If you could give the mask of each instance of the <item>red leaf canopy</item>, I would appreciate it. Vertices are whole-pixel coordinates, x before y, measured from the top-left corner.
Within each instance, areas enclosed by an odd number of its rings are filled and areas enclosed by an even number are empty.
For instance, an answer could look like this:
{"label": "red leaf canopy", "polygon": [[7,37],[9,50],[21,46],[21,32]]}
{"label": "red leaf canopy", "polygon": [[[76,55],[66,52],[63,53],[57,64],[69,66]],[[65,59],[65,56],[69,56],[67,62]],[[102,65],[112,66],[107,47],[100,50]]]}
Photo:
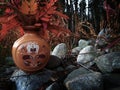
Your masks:
{"label": "red leaf canopy", "polygon": [[[20,27],[21,34],[23,34],[23,31],[22,26],[25,25],[30,25],[34,26],[38,25],[41,26],[42,30],[40,32],[40,36],[41,34],[44,39],[49,39],[49,33],[53,33],[54,34],[58,37],[59,37],[59,35],[63,33],[70,34],[71,32],[67,29],[66,29],[64,25],[61,24],[61,21],[62,19],[67,20],[68,18],[68,17],[59,11],[57,11],[57,7],[56,4],[57,0],[43,0],[45,1],[37,0],[9,0],[9,2],[5,2],[3,1],[6,7],[6,11],[3,16],[0,17],[0,41],[6,36],[8,31],[11,30],[16,27]],[[0,7],[5,6],[1,4],[0,4],[1,6]]]}

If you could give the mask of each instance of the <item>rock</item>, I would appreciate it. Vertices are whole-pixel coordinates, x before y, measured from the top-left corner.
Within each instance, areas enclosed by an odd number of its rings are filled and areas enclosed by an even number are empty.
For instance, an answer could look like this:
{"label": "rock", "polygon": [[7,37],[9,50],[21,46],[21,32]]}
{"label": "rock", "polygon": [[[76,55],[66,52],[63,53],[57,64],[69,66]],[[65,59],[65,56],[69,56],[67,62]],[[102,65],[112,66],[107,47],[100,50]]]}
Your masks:
{"label": "rock", "polygon": [[70,72],[76,69],[77,67],[73,65],[70,65],[66,67],[65,70],[66,70]]}
{"label": "rock", "polygon": [[85,40],[81,39],[80,39],[78,43],[78,46],[82,49],[90,44],[89,43],[89,42]]}
{"label": "rock", "polygon": [[101,30],[98,34],[96,41],[96,44],[94,44],[98,47],[101,47],[109,43],[107,42],[110,37],[109,31],[112,31],[110,29],[106,28],[105,29],[101,29]]}
{"label": "rock", "polygon": [[12,57],[10,56],[11,57],[6,57],[5,60],[6,64],[9,65],[15,65]]}
{"label": "rock", "polygon": [[86,69],[81,67],[82,68],[77,69],[73,71],[69,74],[68,75],[67,77],[64,81],[65,84],[66,82],[71,80],[79,76],[80,75],[81,75],[93,72],[94,71],[90,71]]}
{"label": "rock", "polygon": [[80,51],[82,48],[80,47],[76,47],[72,49],[71,53],[74,55],[78,55]]}
{"label": "rock", "polygon": [[54,70],[59,72],[60,71],[64,71],[64,68],[61,66],[54,69]]}
{"label": "rock", "polygon": [[5,73],[6,74],[11,74],[17,69],[19,68],[13,66],[12,67],[6,68]]}
{"label": "rock", "polygon": [[96,58],[95,62],[100,70],[105,73],[109,73],[114,71],[118,69],[119,71],[120,69],[120,52],[115,52],[107,54],[97,57],[99,58]]}
{"label": "rock", "polygon": [[53,83],[49,86],[45,89],[47,90],[61,90],[61,89],[58,83],[54,82],[56,83]]}
{"label": "rock", "polygon": [[67,88],[67,90],[103,90],[102,83],[102,75],[98,72],[92,72],[94,73],[83,74],[76,77],[71,80],[68,80],[65,84],[65,85]]}
{"label": "rock", "polygon": [[16,90],[37,90],[45,83],[49,81],[47,80],[50,80],[52,73],[51,71],[47,70],[42,71],[34,74],[30,74],[26,73],[21,70],[18,70],[14,72],[10,79],[11,81],[15,82],[16,86]]}
{"label": "rock", "polygon": [[71,53],[77,55],[79,54],[80,50],[81,50],[90,44],[91,44],[92,46],[93,42],[92,40],[87,41],[82,39],[80,41],[79,39],[78,46],[72,49]]}
{"label": "rock", "polygon": [[75,69],[77,67],[73,65],[69,65],[64,69],[68,70],[71,69]]}
{"label": "rock", "polygon": [[60,66],[61,62],[61,59],[56,56],[52,55],[50,55],[50,58],[46,66],[46,68],[51,69],[55,68],[59,66]]}
{"label": "rock", "polygon": [[87,46],[80,51],[78,56],[77,57],[77,62],[78,64],[82,64],[89,68],[90,66],[94,64],[94,62],[93,62],[95,58],[97,55],[96,51],[93,46]]}
{"label": "rock", "polygon": [[88,41],[89,45],[90,45],[94,46],[96,42],[96,39],[92,38],[91,37]]}
{"label": "rock", "polygon": [[9,60],[13,61],[13,59],[10,55],[9,57],[6,57],[5,60]]}
{"label": "rock", "polygon": [[67,52],[67,47],[65,43],[60,43],[62,44],[58,44],[53,50],[52,55],[54,55],[60,58],[64,58]]}

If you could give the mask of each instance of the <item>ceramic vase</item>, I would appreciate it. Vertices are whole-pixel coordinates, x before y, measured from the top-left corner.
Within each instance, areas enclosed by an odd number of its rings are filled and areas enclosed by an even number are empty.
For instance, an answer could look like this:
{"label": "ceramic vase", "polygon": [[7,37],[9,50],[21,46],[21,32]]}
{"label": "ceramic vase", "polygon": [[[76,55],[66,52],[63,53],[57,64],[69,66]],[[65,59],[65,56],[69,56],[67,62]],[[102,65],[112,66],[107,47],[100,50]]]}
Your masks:
{"label": "ceramic vase", "polygon": [[24,29],[25,33],[24,35],[14,42],[12,49],[12,54],[14,62],[15,63],[17,67],[26,72],[30,73],[38,71],[43,69],[46,65],[49,59],[50,55],[50,47],[48,43],[43,39],[38,35],[40,34],[38,34],[40,29],[34,26],[26,26],[22,29]]}

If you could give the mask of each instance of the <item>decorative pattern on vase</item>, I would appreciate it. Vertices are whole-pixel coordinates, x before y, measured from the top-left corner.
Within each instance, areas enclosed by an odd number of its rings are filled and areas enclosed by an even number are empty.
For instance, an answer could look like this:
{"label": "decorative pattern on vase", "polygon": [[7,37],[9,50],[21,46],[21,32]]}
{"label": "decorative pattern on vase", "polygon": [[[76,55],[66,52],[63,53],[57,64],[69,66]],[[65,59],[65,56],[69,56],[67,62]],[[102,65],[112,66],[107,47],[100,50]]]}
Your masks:
{"label": "decorative pattern on vase", "polygon": [[30,73],[35,72],[44,68],[46,65],[49,59],[50,55],[50,49],[49,45],[46,41],[35,34],[33,33],[26,33],[26,34],[17,40],[14,44],[12,49],[12,53],[14,61],[18,68],[19,68],[26,72]]}
{"label": "decorative pattern on vase", "polygon": [[21,54],[21,58],[22,58],[25,65],[28,66],[33,67],[37,67],[41,65],[41,63],[42,65],[41,60],[44,60],[46,58],[45,53],[43,53],[39,54],[40,47],[39,46],[36,42],[28,42],[23,44],[19,47],[20,51],[19,53]]}

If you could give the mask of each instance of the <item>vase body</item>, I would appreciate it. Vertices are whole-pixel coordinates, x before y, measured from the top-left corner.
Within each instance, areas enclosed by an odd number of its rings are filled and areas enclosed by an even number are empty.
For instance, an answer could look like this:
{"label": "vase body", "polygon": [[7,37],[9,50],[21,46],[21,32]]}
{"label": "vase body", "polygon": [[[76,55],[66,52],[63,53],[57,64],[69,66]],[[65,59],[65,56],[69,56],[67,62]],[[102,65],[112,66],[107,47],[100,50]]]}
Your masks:
{"label": "vase body", "polygon": [[35,72],[44,68],[48,61],[50,56],[50,48],[48,43],[43,39],[38,36],[40,35],[37,35],[37,33],[29,31],[30,32],[27,32],[13,44],[12,50],[12,54],[14,62],[15,63],[17,67],[26,72],[31,72],[29,73]]}

